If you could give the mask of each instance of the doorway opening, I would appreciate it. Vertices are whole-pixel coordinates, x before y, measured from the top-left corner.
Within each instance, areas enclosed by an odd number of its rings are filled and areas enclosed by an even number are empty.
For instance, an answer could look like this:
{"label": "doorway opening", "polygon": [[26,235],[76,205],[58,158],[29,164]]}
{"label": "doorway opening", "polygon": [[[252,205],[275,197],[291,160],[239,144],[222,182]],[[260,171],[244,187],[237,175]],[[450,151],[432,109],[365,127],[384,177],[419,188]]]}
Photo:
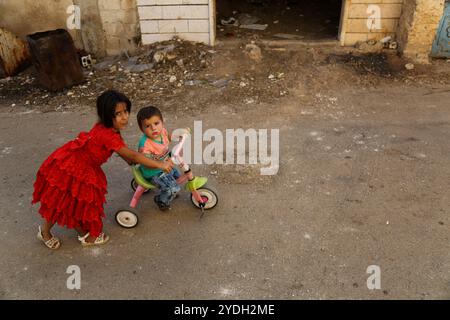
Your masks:
{"label": "doorway opening", "polygon": [[266,40],[286,39],[293,40],[325,40],[338,39],[340,25],[342,4],[344,0],[318,0],[314,1],[308,0],[216,0],[216,36],[218,40],[223,40],[232,38],[236,39],[241,38],[255,37]]}

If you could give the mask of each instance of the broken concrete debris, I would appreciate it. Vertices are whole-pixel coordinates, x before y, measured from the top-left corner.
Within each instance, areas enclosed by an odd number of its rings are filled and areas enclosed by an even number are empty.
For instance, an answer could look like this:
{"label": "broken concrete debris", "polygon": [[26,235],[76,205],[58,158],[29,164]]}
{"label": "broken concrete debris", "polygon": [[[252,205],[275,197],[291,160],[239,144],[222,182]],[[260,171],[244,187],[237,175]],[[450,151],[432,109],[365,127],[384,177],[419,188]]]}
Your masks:
{"label": "broken concrete debris", "polygon": [[396,50],[398,47],[398,43],[395,41],[393,41],[391,36],[388,36],[378,41],[374,39],[369,40],[365,42],[360,42],[356,44],[356,47],[360,50],[364,52],[370,53],[374,53],[382,51],[383,49],[387,49]]}
{"label": "broken concrete debris", "polygon": [[93,65],[93,69],[99,71],[109,70],[120,58],[119,56],[112,56],[114,57],[109,57],[104,60],[105,61],[99,62]]}
{"label": "broken concrete debris", "polygon": [[388,36],[384,38],[379,41],[384,44],[391,42],[389,41],[392,41],[392,37],[390,36]]}
{"label": "broken concrete debris", "polygon": [[176,61],[177,65],[181,68],[184,68],[184,64],[183,59],[180,59]]}
{"label": "broken concrete debris", "polygon": [[141,64],[129,65],[125,67],[125,71],[126,70],[133,73],[139,73],[150,70],[154,67],[154,64],[150,63],[151,64]]}
{"label": "broken concrete debris", "polygon": [[239,28],[244,29],[257,30],[261,30],[261,31],[265,30],[268,26],[267,24],[250,24],[246,25],[240,25]]}
{"label": "broken concrete debris", "polygon": [[383,47],[384,49],[384,45],[382,42],[374,40],[369,40],[365,42],[361,42],[356,45],[359,50],[368,53],[374,53],[382,51]]}
{"label": "broken concrete debris", "polygon": [[393,42],[389,42],[388,45],[388,49],[395,50],[399,49],[398,48],[398,43],[395,41],[391,41]]}
{"label": "broken concrete debris", "polygon": [[208,83],[213,86],[217,88],[223,88],[229,85],[233,79],[231,78],[222,78],[224,79],[206,80],[189,80],[184,82],[185,85],[188,86],[196,86]]}
{"label": "broken concrete debris", "polygon": [[379,41],[383,44],[383,45],[385,49],[387,49],[396,50],[398,48],[398,44],[395,40],[394,42],[391,36],[388,36],[384,38]]}
{"label": "broken concrete debris", "polygon": [[278,34],[274,34],[273,37],[279,38],[293,40],[297,40],[302,39],[305,37],[293,34],[277,33]]}
{"label": "broken concrete debris", "polygon": [[189,81],[185,81],[185,85],[189,86],[193,86],[203,84],[203,81],[199,80],[187,80]]}
{"label": "broken concrete debris", "polygon": [[237,18],[240,26],[241,25],[249,25],[256,24],[260,19],[257,17],[246,13],[242,13],[237,16]]}
{"label": "broken concrete debris", "polygon": [[[291,52],[279,44],[274,48],[269,45],[262,47],[256,38],[252,43],[248,42],[240,43],[231,49],[218,46],[214,52],[209,46],[173,41],[141,47],[133,56],[122,56],[101,60],[89,70],[83,70],[86,77],[91,83],[84,86],[76,86],[60,94],[51,93],[49,98],[43,98],[45,92],[36,89],[34,76],[30,78],[30,84],[22,85],[23,98],[19,96],[19,90],[13,89],[29,80],[24,77],[15,77],[10,83],[0,84],[0,95],[6,96],[3,92],[16,99],[7,102],[23,106],[26,100],[33,106],[41,106],[53,110],[62,105],[61,110],[67,109],[75,105],[91,106],[97,96],[106,88],[116,88],[126,94],[140,106],[150,99],[156,103],[167,100],[177,108],[181,106],[188,106],[190,111],[200,109],[194,104],[209,99],[226,100],[247,107],[291,95],[293,79],[298,79],[292,72],[304,65],[298,74],[313,81],[314,89],[317,85],[313,71],[322,75],[320,85],[333,85],[334,81],[355,81],[355,83],[377,83],[382,75],[385,80],[392,71],[390,64],[394,62],[398,70],[393,75],[396,81],[406,74],[412,75],[405,70],[405,61],[392,60],[391,53],[386,52],[388,58],[384,58],[382,54],[370,55],[352,55],[356,50],[348,48],[342,51],[349,53],[331,59],[328,50],[314,48]],[[152,69],[139,73],[130,72],[131,67],[153,65]],[[324,76],[329,70],[343,74],[343,80]],[[310,101],[309,92],[301,95],[305,103],[316,104],[315,98]],[[317,103],[329,108],[332,103],[327,99]],[[159,52],[162,58],[157,64],[154,60],[154,55]],[[255,61],[262,57],[264,54],[264,64],[256,65]],[[340,117],[339,113],[334,113],[329,117]],[[313,69],[307,69],[306,65],[315,65]],[[97,67],[105,64],[105,71]],[[179,105],[171,101],[182,101]],[[232,67],[226,65],[229,60]],[[294,62],[301,62],[300,67]],[[167,53],[171,55],[170,60]]]}
{"label": "broken concrete debris", "polygon": [[89,68],[93,66],[94,61],[91,55],[88,53],[83,49],[81,49],[77,50],[81,65],[85,68]]}
{"label": "broken concrete debris", "polygon": [[154,54],[153,59],[155,63],[159,63],[163,61],[165,57],[165,53],[163,51],[159,51]]}
{"label": "broken concrete debris", "polygon": [[231,25],[232,26],[237,26],[235,27],[239,26],[239,22],[233,17],[231,17],[227,19],[222,19],[221,22],[222,25],[227,26]]}
{"label": "broken concrete debris", "polygon": [[[32,106],[38,106],[50,110],[63,110],[79,103],[87,105],[93,102],[98,95],[107,88],[114,87],[135,99],[144,100],[148,98],[148,94],[152,94],[156,99],[165,94],[177,94],[184,85],[193,85],[223,88],[227,86],[231,80],[226,75],[226,81],[217,81],[223,78],[219,74],[214,82],[210,75],[203,75],[202,71],[208,68],[213,62],[212,55],[216,52],[206,45],[199,43],[185,42],[174,39],[167,41],[161,42],[146,46],[142,46],[133,56],[122,54],[97,61],[93,60],[92,67],[85,69],[81,66],[79,50],[75,59],[78,63],[84,77],[88,80],[85,85],[76,85],[67,90],[60,92],[46,92],[43,85],[38,86],[37,75],[31,68],[24,74],[0,80],[0,99],[7,95],[12,98],[11,102],[25,106],[25,100]],[[165,53],[160,63],[155,63],[153,57],[156,52]]]}
{"label": "broken concrete debris", "polygon": [[257,62],[261,62],[262,58],[262,53],[260,48],[255,44],[247,44],[245,48],[245,52],[249,58]]}
{"label": "broken concrete debris", "polygon": [[229,26],[238,27],[242,29],[259,30],[265,30],[268,26],[268,24],[258,24],[256,23],[260,20],[259,18],[246,13],[240,13],[236,18],[234,17],[230,17],[225,19],[221,19],[221,24],[224,26]]}
{"label": "broken concrete debris", "polygon": [[[193,57],[189,56],[183,57],[180,60],[180,55],[184,56],[183,45],[178,45],[172,42],[176,41],[180,42],[176,39],[167,44],[159,43],[148,48],[143,48],[143,52],[137,56],[129,57],[124,63],[119,56],[107,59],[94,65],[94,70],[109,70],[112,72],[123,71],[126,73],[140,73],[152,70],[173,60],[175,60],[176,65],[181,69],[185,69],[189,67],[184,63],[192,63]],[[207,62],[204,58],[210,53],[206,51],[199,51],[197,53],[200,65],[207,65]],[[115,65],[120,64],[119,68]],[[171,62],[168,66],[172,66]],[[177,52],[178,49],[181,52]]]}
{"label": "broken concrete debris", "polygon": [[227,86],[232,80],[230,79],[217,79],[219,80],[214,80],[210,81],[210,84],[218,88],[222,88]]}
{"label": "broken concrete debris", "polygon": [[150,70],[154,68],[154,63],[142,63],[144,64],[139,63],[139,61],[141,57],[137,56],[128,59],[125,63],[121,63],[124,69],[120,68],[119,67],[118,71],[124,71],[127,73],[139,73]]}

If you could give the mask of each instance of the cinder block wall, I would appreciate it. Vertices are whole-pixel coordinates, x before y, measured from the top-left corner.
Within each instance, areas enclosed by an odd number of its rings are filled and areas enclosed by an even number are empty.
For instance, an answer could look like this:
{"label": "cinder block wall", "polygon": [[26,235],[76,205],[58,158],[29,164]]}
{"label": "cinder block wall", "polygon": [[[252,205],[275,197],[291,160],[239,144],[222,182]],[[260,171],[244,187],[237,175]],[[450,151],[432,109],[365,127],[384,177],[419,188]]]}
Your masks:
{"label": "cinder block wall", "polygon": [[431,51],[433,42],[436,36],[437,29],[440,21],[443,15],[444,5],[445,0],[406,0],[403,9],[403,13],[399,23],[398,32],[399,47],[404,56],[420,63],[425,63],[429,62],[429,55]]}
{"label": "cinder block wall", "polygon": [[214,41],[214,24],[215,14],[213,15],[215,5],[213,0],[137,0],[138,10],[140,22],[140,27],[142,35],[142,44],[148,44],[171,39],[174,35],[189,41],[201,42],[212,45]]}
{"label": "cinder block wall", "polygon": [[[399,21],[402,11],[403,0],[346,0],[346,1],[343,7],[341,33],[341,44],[347,46],[352,46],[359,42],[363,42],[374,39],[379,40],[387,36],[391,36],[395,37]],[[368,22],[372,13],[369,9],[370,4],[380,7],[381,29],[369,29]],[[411,0],[405,0],[407,2]]]}

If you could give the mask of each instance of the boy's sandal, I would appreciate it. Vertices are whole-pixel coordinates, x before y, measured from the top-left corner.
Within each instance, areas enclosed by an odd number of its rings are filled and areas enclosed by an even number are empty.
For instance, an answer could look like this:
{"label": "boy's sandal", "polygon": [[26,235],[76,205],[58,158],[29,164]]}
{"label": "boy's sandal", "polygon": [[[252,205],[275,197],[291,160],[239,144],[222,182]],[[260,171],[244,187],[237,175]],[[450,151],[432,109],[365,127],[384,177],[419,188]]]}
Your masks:
{"label": "boy's sandal", "polygon": [[87,246],[100,245],[104,244],[109,241],[109,236],[104,234],[105,233],[100,233],[98,237],[96,238],[94,242],[89,242],[85,240],[89,237],[90,233],[88,232],[83,237],[79,236],[78,239],[81,242],[82,246]]}
{"label": "boy's sandal", "polygon": [[55,250],[59,248],[61,244],[59,239],[55,237],[52,235],[51,239],[50,239],[46,241],[43,236],[42,233],[41,226],[39,226],[39,230],[37,235],[38,239],[42,241],[49,249]]}
{"label": "boy's sandal", "polygon": [[171,209],[170,205],[168,205],[164,203],[159,200],[159,196],[157,194],[154,198],[154,202],[157,204],[158,208],[162,211],[166,211]]}

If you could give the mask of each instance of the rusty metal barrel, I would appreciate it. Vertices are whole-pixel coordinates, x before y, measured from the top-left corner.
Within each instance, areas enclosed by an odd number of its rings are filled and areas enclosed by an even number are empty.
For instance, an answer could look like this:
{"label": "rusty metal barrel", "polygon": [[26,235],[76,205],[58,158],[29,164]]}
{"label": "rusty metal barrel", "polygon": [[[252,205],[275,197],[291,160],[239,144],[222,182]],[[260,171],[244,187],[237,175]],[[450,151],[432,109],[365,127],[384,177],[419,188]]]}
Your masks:
{"label": "rusty metal barrel", "polygon": [[0,78],[11,76],[15,75],[30,65],[30,54],[28,48],[28,44],[24,41],[9,31],[5,29],[0,27]]}
{"label": "rusty metal barrel", "polygon": [[83,69],[79,60],[78,54],[72,38],[66,30],[62,29],[36,33],[26,37],[29,45],[33,65],[36,69],[38,81],[42,86],[51,91],[58,91],[71,86],[84,82],[84,78]]}

